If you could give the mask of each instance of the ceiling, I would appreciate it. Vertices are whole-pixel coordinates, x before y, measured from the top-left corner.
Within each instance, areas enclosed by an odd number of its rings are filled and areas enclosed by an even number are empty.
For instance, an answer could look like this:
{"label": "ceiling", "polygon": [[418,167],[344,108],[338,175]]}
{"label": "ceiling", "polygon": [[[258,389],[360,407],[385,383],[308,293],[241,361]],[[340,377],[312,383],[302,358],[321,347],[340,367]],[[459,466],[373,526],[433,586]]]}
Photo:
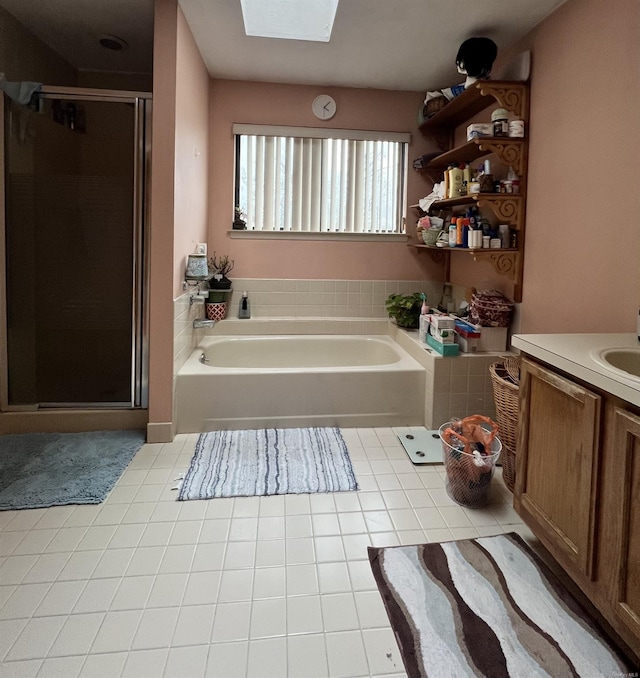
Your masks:
{"label": "ceiling", "polygon": [[[340,0],[330,42],[323,43],[248,37],[244,33],[240,0],[179,0],[211,76],[230,79],[406,90],[434,89],[462,81],[455,68],[455,58],[460,43],[470,36],[485,36],[493,39],[501,50],[508,47],[561,5],[564,0]],[[148,73],[152,71],[153,0],[0,0],[0,4],[32,32],[79,69]],[[116,35],[129,44],[127,51],[113,52],[99,46],[98,41],[102,35]]]}

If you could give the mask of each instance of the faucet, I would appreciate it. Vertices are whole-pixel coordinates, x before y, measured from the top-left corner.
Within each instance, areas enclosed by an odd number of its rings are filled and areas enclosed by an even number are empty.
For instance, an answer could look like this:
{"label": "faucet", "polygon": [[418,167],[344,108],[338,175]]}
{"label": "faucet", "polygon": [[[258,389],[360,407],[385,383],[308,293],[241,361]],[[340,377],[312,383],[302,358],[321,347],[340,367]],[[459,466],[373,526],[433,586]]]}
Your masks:
{"label": "faucet", "polygon": [[193,329],[206,328],[213,328],[215,324],[215,320],[203,319],[193,319]]}

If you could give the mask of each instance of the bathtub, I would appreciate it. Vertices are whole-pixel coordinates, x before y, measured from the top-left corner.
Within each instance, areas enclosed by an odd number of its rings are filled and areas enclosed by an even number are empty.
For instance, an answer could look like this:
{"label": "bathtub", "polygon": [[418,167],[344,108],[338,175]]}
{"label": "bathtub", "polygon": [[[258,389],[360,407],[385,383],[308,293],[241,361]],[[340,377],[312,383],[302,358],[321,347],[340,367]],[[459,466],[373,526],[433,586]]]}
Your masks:
{"label": "bathtub", "polygon": [[175,386],[177,433],[189,433],[223,429],[312,426],[368,427],[422,425],[424,420],[425,386],[425,369],[387,335],[343,335],[214,336],[205,337],[177,374]]}

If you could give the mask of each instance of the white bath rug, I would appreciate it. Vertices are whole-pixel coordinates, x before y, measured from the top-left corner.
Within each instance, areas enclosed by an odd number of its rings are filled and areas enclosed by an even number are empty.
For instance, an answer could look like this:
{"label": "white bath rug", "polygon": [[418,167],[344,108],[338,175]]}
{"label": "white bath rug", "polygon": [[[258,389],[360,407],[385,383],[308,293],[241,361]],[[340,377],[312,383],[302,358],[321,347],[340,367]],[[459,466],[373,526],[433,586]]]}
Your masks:
{"label": "white bath rug", "polygon": [[180,488],[178,500],[206,499],[219,497],[256,496],[357,490],[358,486],[345,442],[338,428],[314,428],[272,429],[217,431],[201,434],[197,442],[193,458]]}
{"label": "white bath rug", "polygon": [[398,427],[392,429],[402,445],[410,459],[415,465],[430,464],[443,464],[442,446],[438,430],[429,430],[423,427]]}

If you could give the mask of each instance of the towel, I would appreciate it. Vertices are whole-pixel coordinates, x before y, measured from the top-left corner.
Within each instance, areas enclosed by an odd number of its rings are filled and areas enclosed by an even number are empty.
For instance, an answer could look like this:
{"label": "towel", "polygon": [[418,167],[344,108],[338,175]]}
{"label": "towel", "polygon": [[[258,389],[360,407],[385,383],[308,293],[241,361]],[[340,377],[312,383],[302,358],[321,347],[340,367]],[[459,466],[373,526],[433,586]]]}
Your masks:
{"label": "towel", "polygon": [[0,83],[0,89],[4,91],[11,99],[22,105],[29,105],[34,97],[42,88],[42,83],[31,82],[27,81],[17,82],[11,82],[3,80]]}

